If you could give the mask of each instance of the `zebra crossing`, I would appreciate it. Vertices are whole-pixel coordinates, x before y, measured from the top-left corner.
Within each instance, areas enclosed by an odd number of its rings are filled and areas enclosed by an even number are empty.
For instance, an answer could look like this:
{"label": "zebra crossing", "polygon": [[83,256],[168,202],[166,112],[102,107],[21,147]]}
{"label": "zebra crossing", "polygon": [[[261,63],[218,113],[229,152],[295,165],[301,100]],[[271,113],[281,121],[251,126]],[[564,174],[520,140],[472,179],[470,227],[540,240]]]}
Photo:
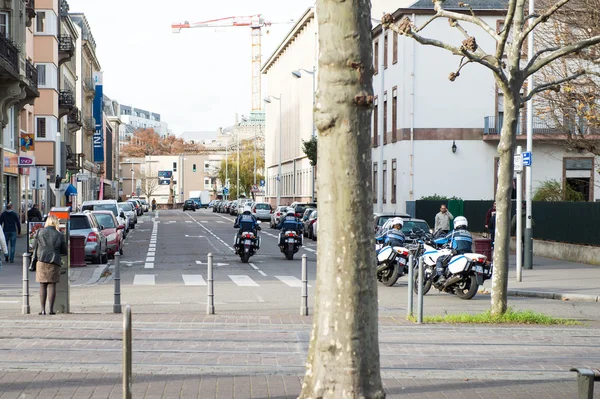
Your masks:
{"label": "zebra crossing", "polygon": [[[260,282],[267,283],[278,282],[294,288],[300,288],[302,285],[302,281],[294,276],[274,276],[276,280],[264,280],[256,281],[247,275],[228,275],[228,281],[240,287],[261,287]],[[161,282],[157,275],[151,274],[136,274],[131,285],[138,285],[143,286],[173,283],[173,280],[169,281]],[[182,274],[180,283],[182,283],[187,286],[206,286],[207,283],[203,275],[197,274]],[[216,281],[217,284],[223,281]],[[311,287],[310,283],[307,287]]]}

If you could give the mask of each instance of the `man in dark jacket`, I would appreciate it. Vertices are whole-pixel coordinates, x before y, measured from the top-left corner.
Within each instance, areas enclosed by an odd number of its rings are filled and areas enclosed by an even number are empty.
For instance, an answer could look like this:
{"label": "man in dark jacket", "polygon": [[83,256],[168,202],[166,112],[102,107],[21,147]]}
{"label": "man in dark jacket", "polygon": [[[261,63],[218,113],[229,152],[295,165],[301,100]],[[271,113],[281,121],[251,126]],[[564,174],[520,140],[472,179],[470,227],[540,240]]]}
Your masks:
{"label": "man in dark jacket", "polygon": [[28,210],[27,215],[27,220],[30,222],[41,222],[43,217],[37,206],[37,204],[33,204],[32,208]]}
{"label": "man in dark jacket", "polygon": [[5,256],[5,261],[9,263],[14,263],[15,250],[17,237],[21,235],[21,225],[19,216],[13,211],[13,207],[10,202],[7,206],[5,211],[0,214],[0,223],[3,227],[3,231],[7,242],[8,248],[8,252]]}
{"label": "man in dark jacket", "polygon": [[494,202],[492,208],[489,209],[486,214],[485,224],[485,228],[489,231],[490,237],[492,241],[492,246],[495,239],[495,235],[496,213],[496,202]]}

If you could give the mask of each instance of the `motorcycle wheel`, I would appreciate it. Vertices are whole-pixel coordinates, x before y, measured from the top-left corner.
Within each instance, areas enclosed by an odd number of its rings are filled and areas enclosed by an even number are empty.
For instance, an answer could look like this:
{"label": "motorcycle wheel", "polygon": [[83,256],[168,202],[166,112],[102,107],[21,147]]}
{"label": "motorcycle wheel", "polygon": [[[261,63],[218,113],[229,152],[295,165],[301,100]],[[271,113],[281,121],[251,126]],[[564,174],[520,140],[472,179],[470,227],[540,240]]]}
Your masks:
{"label": "motorcycle wheel", "polygon": [[468,279],[458,284],[454,287],[454,291],[457,296],[462,299],[469,300],[473,298],[476,294],[478,290],[479,285],[477,284],[475,275],[470,275]]}
{"label": "motorcycle wheel", "polygon": [[379,281],[383,283],[385,285],[389,287],[394,286],[398,279],[399,279],[400,275],[399,265],[395,263],[394,269],[390,271],[391,270],[387,269],[379,273]]}
{"label": "motorcycle wheel", "polygon": [[293,260],[294,252],[289,250],[285,252],[286,259],[289,260]]}
{"label": "motorcycle wheel", "polygon": [[[423,286],[423,295],[425,295],[428,293],[432,286],[432,278],[428,278],[427,275],[424,275]],[[416,267],[413,273],[414,275],[414,294],[418,296],[418,267]]]}
{"label": "motorcycle wheel", "polygon": [[250,252],[246,252],[244,251],[241,255],[240,257],[242,262],[244,263],[248,263],[250,258]]}

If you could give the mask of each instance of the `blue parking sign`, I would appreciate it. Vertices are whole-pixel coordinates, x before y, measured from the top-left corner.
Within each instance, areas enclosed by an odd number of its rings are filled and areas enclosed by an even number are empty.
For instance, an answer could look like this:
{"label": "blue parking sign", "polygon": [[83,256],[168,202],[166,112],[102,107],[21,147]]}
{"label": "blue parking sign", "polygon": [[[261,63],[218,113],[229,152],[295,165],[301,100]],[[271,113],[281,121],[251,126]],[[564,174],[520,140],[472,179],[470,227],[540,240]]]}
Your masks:
{"label": "blue parking sign", "polygon": [[532,164],[532,153],[530,152],[523,152],[522,155],[522,160],[523,166],[531,166]]}
{"label": "blue parking sign", "polygon": [[265,181],[264,180],[260,180],[260,186],[263,187],[265,186]]}

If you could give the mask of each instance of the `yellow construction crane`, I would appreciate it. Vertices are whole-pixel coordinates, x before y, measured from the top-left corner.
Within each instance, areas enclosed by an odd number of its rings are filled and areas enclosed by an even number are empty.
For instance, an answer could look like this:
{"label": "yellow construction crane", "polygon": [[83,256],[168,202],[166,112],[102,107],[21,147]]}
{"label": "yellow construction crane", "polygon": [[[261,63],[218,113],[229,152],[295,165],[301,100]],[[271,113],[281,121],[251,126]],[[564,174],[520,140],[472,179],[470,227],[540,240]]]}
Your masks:
{"label": "yellow construction crane", "polygon": [[261,83],[261,44],[262,28],[267,27],[273,24],[282,24],[293,23],[293,20],[282,22],[274,22],[268,21],[260,14],[249,16],[236,16],[223,18],[200,22],[189,23],[188,21],[172,24],[173,33],[180,33],[181,29],[194,28],[244,27],[251,27],[252,49],[252,111],[262,110]]}

